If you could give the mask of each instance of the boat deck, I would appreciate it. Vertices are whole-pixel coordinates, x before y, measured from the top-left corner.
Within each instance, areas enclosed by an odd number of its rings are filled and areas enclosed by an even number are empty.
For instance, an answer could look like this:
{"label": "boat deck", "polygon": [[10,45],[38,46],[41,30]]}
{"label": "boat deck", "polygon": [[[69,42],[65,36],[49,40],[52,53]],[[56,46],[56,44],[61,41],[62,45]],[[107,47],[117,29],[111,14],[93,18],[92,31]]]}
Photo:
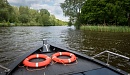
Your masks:
{"label": "boat deck", "polygon": [[[57,63],[52,63],[54,64],[49,65],[44,69],[32,71],[29,71],[25,68],[27,67],[19,67],[12,72],[12,75],[120,75],[115,72],[110,70],[109,69],[102,66],[94,63],[95,62],[91,62],[91,61],[81,57],[78,57],[77,62],[76,64],[76,62],[71,64],[72,65],[65,65]],[[47,55],[51,57],[51,55],[54,53],[46,53]],[[65,57],[60,57],[63,58]],[[36,59],[32,60],[33,61]],[[41,60],[40,58],[39,60]]]}

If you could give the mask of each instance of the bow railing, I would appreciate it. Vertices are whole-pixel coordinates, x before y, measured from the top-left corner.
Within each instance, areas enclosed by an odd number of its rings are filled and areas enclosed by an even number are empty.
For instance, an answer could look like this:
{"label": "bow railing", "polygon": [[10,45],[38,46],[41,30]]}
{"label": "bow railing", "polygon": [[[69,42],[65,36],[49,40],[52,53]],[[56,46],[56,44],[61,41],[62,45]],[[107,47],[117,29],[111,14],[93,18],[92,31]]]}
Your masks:
{"label": "bow railing", "polygon": [[106,50],[107,51],[104,51],[92,57],[93,58],[97,57],[105,53],[108,53],[107,60],[106,66],[107,65],[109,65],[110,55],[111,54],[116,56],[121,57],[130,61],[130,58],[126,56],[116,53]]}

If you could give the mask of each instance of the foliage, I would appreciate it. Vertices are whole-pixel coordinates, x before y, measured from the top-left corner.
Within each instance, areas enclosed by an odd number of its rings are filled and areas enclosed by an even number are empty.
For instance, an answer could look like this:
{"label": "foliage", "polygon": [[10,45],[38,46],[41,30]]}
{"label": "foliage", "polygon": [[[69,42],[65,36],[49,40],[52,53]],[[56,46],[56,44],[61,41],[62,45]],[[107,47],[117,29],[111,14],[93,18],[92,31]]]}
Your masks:
{"label": "foliage", "polygon": [[82,8],[80,17],[81,17],[83,25],[84,24],[93,24],[98,25],[96,24],[111,25],[129,25],[130,27],[130,14],[129,16],[130,10],[130,0],[87,0]]}
{"label": "foliage", "polygon": [[68,23],[68,26],[71,26],[72,24],[72,22],[70,20]]}
{"label": "foliage", "polygon": [[11,24],[15,24],[13,26],[25,25],[32,26],[37,25],[44,26],[48,26],[63,25],[67,25],[67,22],[60,20],[55,18],[55,16],[50,14],[50,12],[46,9],[42,9],[38,10],[32,9],[27,6],[23,6],[17,7],[9,5],[8,1],[6,0],[1,0],[0,5],[0,26],[11,26]]}
{"label": "foliage", "polygon": [[12,14],[12,9],[7,0],[1,0],[0,3],[0,22],[5,21],[3,20],[8,21],[11,19],[10,17],[12,16],[9,14]]}
{"label": "foliage", "polygon": [[74,21],[75,25],[78,25],[75,27],[79,27],[80,25],[79,21],[80,22],[79,20],[81,19],[79,17],[81,12],[81,8],[84,3],[86,0],[65,0],[63,4],[62,2],[61,5],[60,5],[63,11],[64,15],[70,17],[69,22],[69,27],[71,23],[72,24]]}

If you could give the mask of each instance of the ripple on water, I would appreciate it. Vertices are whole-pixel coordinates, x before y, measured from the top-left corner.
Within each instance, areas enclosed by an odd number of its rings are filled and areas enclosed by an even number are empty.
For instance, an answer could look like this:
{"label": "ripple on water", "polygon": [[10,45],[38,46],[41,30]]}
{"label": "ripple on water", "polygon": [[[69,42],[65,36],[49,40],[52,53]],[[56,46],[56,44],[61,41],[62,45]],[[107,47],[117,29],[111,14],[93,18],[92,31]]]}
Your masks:
{"label": "ripple on water", "polygon": [[[105,50],[109,50],[117,53],[125,55],[129,57],[130,57],[130,34],[128,33],[118,33],[100,32],[94,32],[88,31],[76,30],[73,28],[69,28],[65,26],[57,26],[39,27],[36,26],[32,27],[0,27],[0,64],[6,65],[15,60],[20,56],[40,45],[42,44],[42,39],[46,39],[50,41],[49,42],[53,43],[60,44],[65,47],[72,50],[78,51],[87,55],[92,56],[101,52]],[[121,61],[125,61],[119,58],[115,57],[112,57],[110,61],[110,62],[112,65],[116,65],[117,62],[121,62],[117,65],[117,67],[121,66],[121,69],[125,70],[130,72],[130,69],[126,66],[130,66],[130,64],[127,65],[123,63],[123,65],[119,64],[122,63]],[[101,60],[106,61],[107,57],[107,53],[106,55],[102,55],[102,56],[98,58]],[[117,59],[116,61],[112,61],[115,59]],[[126,68],[123,67],[125,66]],[[102,58],[103,57],[105,58]]]}

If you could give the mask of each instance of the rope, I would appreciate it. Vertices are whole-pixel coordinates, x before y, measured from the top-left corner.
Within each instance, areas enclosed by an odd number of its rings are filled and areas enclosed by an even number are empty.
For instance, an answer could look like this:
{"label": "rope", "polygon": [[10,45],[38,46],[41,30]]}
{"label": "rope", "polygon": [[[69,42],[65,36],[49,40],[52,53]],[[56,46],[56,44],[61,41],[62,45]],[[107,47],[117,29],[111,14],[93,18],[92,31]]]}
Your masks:
{"label": "rope", "polygon": [[46,65],[45,67],[37,69],[34,69],[32,70],[28,68],[30,67],[26,67],[27,72],[28,71],[31,71],[42,70],[46,69]]}
{"label": "rope", "polygon": [[[63,65],[67,66],[67,65],[75,65],[76,64],[79,62],[76,60],[75,63],[71,64],[69,63],[69,64],[66,64],[61,61]],[[52,64],[51,65],[58,63],[58,62],[55,61],[52,61]],[[78,58],[77,58],[78,59]]]}
{"label": "rope", "polygon": [[75,63],[71,64],[64,64],[63,62],[63,65],[68,66],[69,65],[73,65],[78,64],[78,61],[76,59]]}
{"label": "rope", "polygon": [[22,66],[18,65],[18,67],[24,67],[24,65]]}
{"label": "rope", "polygon": [[58,63],[53,61],[52,61],[51,65]]}

